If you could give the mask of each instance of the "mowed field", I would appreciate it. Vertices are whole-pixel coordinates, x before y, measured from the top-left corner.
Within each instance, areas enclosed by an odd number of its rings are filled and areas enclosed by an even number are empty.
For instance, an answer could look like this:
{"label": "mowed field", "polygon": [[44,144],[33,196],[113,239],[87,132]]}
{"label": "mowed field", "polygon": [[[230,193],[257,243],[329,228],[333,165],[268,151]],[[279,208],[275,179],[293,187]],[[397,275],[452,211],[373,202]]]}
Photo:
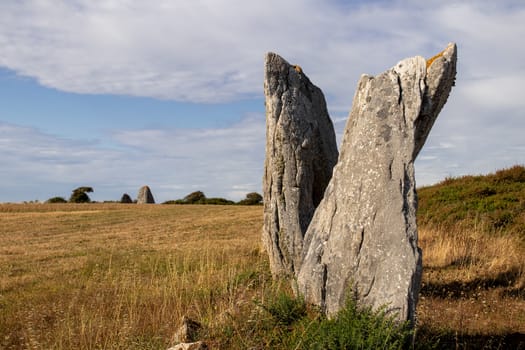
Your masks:
{"label": "mowed field", "polygon": [[[258,327],[265,316],[259,306],[278,292],[291,293],[287,283],[272,282],[265,253],[261,252],[262,206],[80,204],[0,204],[0,349],[165,349],[171,345],[182,316],[188,316],[204,325],[199,335],[211,348],[224,349],[245,348],[262,349],[271,343],[273,329]],[[422,227],[420,243],[424,253],[424,277],[418,313],[419,332],[416,339],[439,342],[442,349],[448,346],[473,349],[479,346],[520,346],[525,330],[524,256],[523,241],[512,236],[488,236],[473,230],[454,232]]]}

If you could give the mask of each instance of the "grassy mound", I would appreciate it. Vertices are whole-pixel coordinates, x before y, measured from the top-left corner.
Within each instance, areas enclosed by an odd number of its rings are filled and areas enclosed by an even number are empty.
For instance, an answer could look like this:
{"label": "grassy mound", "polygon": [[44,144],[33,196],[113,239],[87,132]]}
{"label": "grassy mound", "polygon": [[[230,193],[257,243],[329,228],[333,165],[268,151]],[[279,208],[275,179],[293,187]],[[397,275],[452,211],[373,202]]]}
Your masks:
{"label": "grassy mound", "polygon": [[448,178],[436,185],[418,189],[419,202],[418,221],[419,225],[438,227],[449,229],[453,227],[473,228],[489,233],[495,233],[504,231],[509,234],[516,234],[525,239],[525,167],[517,165],[511,168],[500,170],[490,175],[467,176],[456,178]]}

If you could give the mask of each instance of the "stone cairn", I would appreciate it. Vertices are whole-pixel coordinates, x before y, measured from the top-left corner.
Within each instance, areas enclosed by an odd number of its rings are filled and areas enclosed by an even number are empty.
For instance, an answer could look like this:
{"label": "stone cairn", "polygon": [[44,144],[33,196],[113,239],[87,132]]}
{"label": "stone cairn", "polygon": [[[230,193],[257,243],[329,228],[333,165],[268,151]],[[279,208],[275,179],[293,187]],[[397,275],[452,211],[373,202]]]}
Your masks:
{"label": "stone cairn", "polygon": [[137,198],[137,204],[154,204],[155,202],[154,198],[150,189],[148,186],[144,186],[139,189],[139,190]]}
{"label": "stone cairn", "polygon": [[321,91],[311,83],[298,66],[292,66],[274,53],[267,54],[265,65],[265,86],[267,126],[266,159],[263,184],[264,210],[263,243],[270,257],[270,266],[274,276],[290,276],[296,280],[297,290],[307,301],[320,307],[328,316],[332,316],[343,307],[350,296],[359,303],[377,309],[384,306],[400,320],[414,323],[422,270],[421,251],[418,247],[416,218],[417,200],[414,173],[414,161],[422,147],[455,82],[457,53],[455,44],[450,44],[443,52],[428,60],[419,56],[406,59],[376,77],[363,75],[359,82],[345,130],[338,159],[333,129]]}

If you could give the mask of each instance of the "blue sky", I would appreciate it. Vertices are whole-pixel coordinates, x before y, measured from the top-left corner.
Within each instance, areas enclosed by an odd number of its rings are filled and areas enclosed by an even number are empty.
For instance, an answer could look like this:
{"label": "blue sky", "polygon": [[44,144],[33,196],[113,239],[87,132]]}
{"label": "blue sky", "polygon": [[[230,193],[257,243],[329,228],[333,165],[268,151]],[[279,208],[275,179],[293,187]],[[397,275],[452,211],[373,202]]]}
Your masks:
{"label": "blue sky", "polygon": [[117,200],[126,192],[135,197],[141,185],[150,185],[157,202],[179,198],[198,189],[209,195],[241,200],[247,192],[261,191],[265,138],[263,82],[264,53],[274,51],[293,63],[300,64],[312,81],[324,91],[337,134],[341,135],[360,74],[379,74],[407,56],[431,57],[452,41],[457,42],[459,59],[457,83],[415,165],[418,185],[432,184],[448,176],[485,173],[525,162],[525,95],[525,46],[525,4],[521,1],[358,1],[271,0],[256,2],[233,0],[168,1],[6,0],[0,2],[0,152],[3,164],[0,170],[0,202],[43,201],[54,196],[68,197],[72,189],[82,185],[94,187],[93,200]]}

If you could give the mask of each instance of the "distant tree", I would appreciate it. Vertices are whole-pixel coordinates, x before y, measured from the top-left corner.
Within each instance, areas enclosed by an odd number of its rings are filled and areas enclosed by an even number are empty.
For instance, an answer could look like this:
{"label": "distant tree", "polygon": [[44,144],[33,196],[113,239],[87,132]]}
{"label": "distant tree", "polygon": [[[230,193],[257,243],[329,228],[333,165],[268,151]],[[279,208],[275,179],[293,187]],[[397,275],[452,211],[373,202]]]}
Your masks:
{"label": "distant tree", "polygon": [[69,200],[69,202],[74,203],[87,203],[91,202],[91,200],[87,194],[93,192],[93,188],[91,187],[80,187],[74,190],[73,190]]}
{"label": "distant tree", "polygon": [[235,204],[233,201],[225,199],[226,198],[207,198],[203,201],[204,203],[202,204],[219,205],[228,205]]}
{"label": "distant tree", "polygon": [[182,204],[186,204],[183,199],[179,199],[175,200],[168,200],[161,203],[165,205]]}
{"label": "distant tree", "polygon": [[58,197],[53,197],[48,199],[46,202],[47,203],[67,203],[66,199],[65,199],[62,197],[56,196]]}
{"label": "distant tree", "polygon": [[262,203],[263,198],[259,193],[255,192],[252,192],[247,194],[245,199],[241,200],[238,204],[243,205],[257,205]]}
{"label": "distant tree", "polygon": [[130,196],[126,193],[124,193],[121,198],[120,203],[130,204],[134,202],[133,201]]}
{"label": "distant tree", "polygon": [[262,202],[263,198],[259,193],[255,192],[251,192],[246,195],[246,199],[247,199],[256,204],[258,204]]}
{"label": "distant tree", "polygon": [[200,191],[196,191],[189,194],[185,197],[184,198],[185,203],[190,204],[204,203],[206,199],[206,197],[204,193]]}

